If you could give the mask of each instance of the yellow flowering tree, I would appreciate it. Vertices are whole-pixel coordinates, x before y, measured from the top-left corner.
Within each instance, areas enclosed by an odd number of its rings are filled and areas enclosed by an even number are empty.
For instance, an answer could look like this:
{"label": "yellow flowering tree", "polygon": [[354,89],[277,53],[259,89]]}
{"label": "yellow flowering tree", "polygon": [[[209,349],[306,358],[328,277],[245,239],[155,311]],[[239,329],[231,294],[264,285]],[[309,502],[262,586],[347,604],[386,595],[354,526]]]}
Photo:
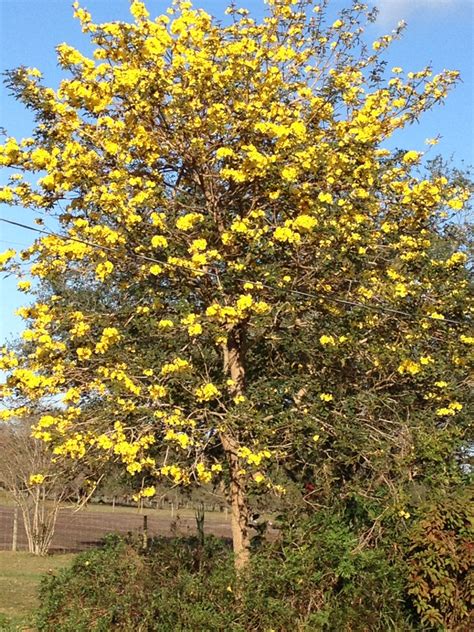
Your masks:
{"label": "yellow flowering tree", "polygon": [[[55,91],[43,84],[40,70],[22,67],[8,73],[8,85],[18,99],[35,112],[37,125],[31,139],[7,138],[0,148],[0,161],[11,173],[10,183],[0,190],[0,200],[56,218],[58,230],[45,232],[20,256],[37,282],[34,293],[24,279],[20,287],[38,300],[20,311],[27,322],[23,354],[5,348],[1,365],[8,373],[3,393],[32,402],[61,397],[64,404],[57,414],[43,416],[35,426],[35,436],[50,443],[56,455],[99,461],[119,460],[131,475],[143,477],[142,496],[154,495],[153,481],[165,477],[176,485],[224,479],[229,493],[236,564],[245,565],[249,550],[249,494],[255,489],[280,491],[279,469],[321,456],[330,463],[340,448],[341,436],[364,424],[372,426],[396,414],[398,425],[382,430],[385,442],[408,451],[415,440],[407,429],[402,446],[398,430],[406,423],[408,404],[398,394],[412,393],[433,423],[448,423],[464,414],[447,367],[462,371],[468,346],[466,254],[449,246],[439,254],[435,242],[442,237],[443,222],[465,205],[469,191],[446,175],[422,171],[423,151],[388,151],[384,142],[442,100],[458,78],[456,72],[384,70],[383,53],[403,27],[367,46],[362,33],[372,14],[362,2],[352,2],[333,24],[326,24],[325,4],[305,0],[267,0],[267,15],[258,22],[245,10],[230,6],[223,24],[187,1],[178,0],[162,15],[151,17],[143,2],[131,2],[132,23],[95,24],[87,11],[75,4],[75,14],[95,47],[91,59],[64,43],[57,47],[58,61],[66,76]],[[1,264],[15,271],[15,253],[6,251]],[[6,419],[16,414],[13,406],[1,413]]]}

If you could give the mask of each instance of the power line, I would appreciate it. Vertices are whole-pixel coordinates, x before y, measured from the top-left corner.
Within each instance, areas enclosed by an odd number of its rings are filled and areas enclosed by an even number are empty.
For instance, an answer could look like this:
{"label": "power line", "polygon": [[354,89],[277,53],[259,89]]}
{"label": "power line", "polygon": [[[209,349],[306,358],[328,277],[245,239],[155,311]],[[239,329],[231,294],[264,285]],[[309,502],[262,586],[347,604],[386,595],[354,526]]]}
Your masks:
{"label": "power line", "polygon": [[[126,255],[115,248],[98,244],[82,239],[53,232],[3,218],[0,218],[0,222],[2,222],[22,228],[34,232],[51,236],[67,241],[71,241],[83,244],[96,249],[120,255],[121,258],[135,259],[139,258],[161,266],[175,268],[172,265],[149,256],[136,253],[132,256],[128,254]],[[351,307],[355,307],[379,312],[383,312],[412,319],[417,317],[411,313],[381,305],[362,303],[345,299],[325,295],[321,295],[290,288],[285,288],[285,292],[304,297],[317,299],[322,298],[327,301]],[[441,319],[435,318],[429,315],[425,315],[424,318],[434,321],[438,324],[442,324],[446,323],[458,325],[463,325],[461,321],[445,318]],[[237,278],[236,280],[242,283],[254,283],[259,286],[274,291],[278,291],[275,287],[260,281],[250,281],[249,279]],[[218,272],[210,270],[205,270],[200,273],[218,278]],[[181,269],[186,271],[186,267]]]}

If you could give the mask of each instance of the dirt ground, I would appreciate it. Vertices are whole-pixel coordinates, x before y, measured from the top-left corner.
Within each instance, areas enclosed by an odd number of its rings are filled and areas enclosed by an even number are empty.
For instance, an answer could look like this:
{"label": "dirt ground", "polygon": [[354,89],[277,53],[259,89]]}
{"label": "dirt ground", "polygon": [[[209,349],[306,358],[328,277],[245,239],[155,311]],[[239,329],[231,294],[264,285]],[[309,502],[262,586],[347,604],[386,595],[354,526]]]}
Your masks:
{"label": "dirt ground", "polygon": [[[116,533],[125,534],[129,532],[140,533],[143,529],[145,514],[147,518],[148,536],[192,535],[196,533],[196,523],[192,510],[185,510],[172,516],[170,511],[152,509],[140,511],[125,508],[99,507],[101,508],[90,507],[80,510],[67,507],[60,509],[55,532],[51,548],[52,552],[84,550],[94,546],[108,533]],[[0,550],[11,550],[12,545],[14,509],[10,506],[0,506]],[[205,514],[204,530],[217,536],[230,537],[231,533],[229,518],[225,513],[209,512]],[[18,521],[18,530],[17,549],[21,551],[28,547],[20,513]]]}

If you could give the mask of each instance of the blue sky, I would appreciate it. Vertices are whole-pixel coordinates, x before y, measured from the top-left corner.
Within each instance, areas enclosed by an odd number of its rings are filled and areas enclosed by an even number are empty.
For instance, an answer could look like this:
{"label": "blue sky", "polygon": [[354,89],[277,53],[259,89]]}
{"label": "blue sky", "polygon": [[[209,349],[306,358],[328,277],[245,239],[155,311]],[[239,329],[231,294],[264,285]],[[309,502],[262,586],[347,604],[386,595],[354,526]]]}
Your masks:
{"label": "blue sky", "polygon": [[[460,70],[463,81],[449,97],[446,105],[427,114],[420,123],[408,129],[394,139],[393,144],[412,149],[425,149],[424,140],[439,134],[443,137],[436,150],[448,158],[452,156],[456,165],[474,164],[474,120],[473,107],[474,85],[472,62],[474,54],[474,0],[374,0],[380,11],[377,23],[370,26],[367,35],[369,42],[381,34],[390,32],[402,18],[409,24],[402,40],[392,46],[387,57],[389,67],[398,66],[415,71],[431,63],[436,73],[445,68]],[[87,53],[88,47],[77,22],[72,17],[71,3],[66,0],[0,0],[0,38],[2,42],[0,57],[0,71],[22,65],[38,67],[44,73],[46,82],[54,87],[61,77],[56,66],[55,45],[65,41]],[[15,309],[25,303],[26,297],[16,290],[16,279],[0,278],[0,343],[22,331],[22,322],[14,316]],[[13,100],[2,86],[0,97],[0,126],[16,137],[29,136],[32,129],[32,115]],[[89,9],[97,22],[129,19],[128,0],[84,0],[81,4]],[[33,233],[0,223],[0,253],[10,247],[17,249],[31,244]],[[0,216],[30,224],[33,218],[29,212],[0,205]],[[227,3],[219,0],[194,0],[195,6],[199,6],[220,17]],[[238,4],[250,8],[256,17],[263,15],[263,0],[240,0]],[[149,0],[147,6],[152,14],[162,13],[170,3],[166,0]],[[332,0],[330,7],[331,14],[348,5],[349,0]]]}

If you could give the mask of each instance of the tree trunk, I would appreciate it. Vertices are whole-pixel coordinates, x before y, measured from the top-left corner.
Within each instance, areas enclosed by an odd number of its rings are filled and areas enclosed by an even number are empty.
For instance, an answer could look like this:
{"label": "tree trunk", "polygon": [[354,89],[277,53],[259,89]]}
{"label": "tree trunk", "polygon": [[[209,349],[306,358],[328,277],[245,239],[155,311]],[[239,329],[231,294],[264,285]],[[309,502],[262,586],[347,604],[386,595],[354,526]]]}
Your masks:
{"label": "tree trunk", "polygon": [[237,570],[243,569],[249,560],[250,554],[250,540],[248,527],[249,519],[249,511],[246,494],[244,477],[241,472],[240,460],[237,453],[238,445],[236,441],[226,433],[221,433],[221,441],[229,463],[230,479],[231,521],[233,547],[235,558],[235,566]]}
{"label": "tree trunk", "polygon": [[[219,436],[229,465],[230,481],[229,493],[231,504],[231,521],[235,566],[238,571],[243,569],[249,561],[250,554],[249,519],[249,510],[247,498],[245,476],[242,472],[242,466],[238,452],[239,446],[238,438],[228,431],[222,431]],[[233,327],[228,333],[227,342],[224,346],[224,371],[233,381],[233,385],[229,388],[232,398],[243,394],[245,383],[245,332],[243,323]]]}
{"label": "tree trunk", "polygon": [[57,517],[61,500],[60,498],[51,500],[52,507],[47,510],[46,503],[47,501],[45,493],[41,494],[39,489],[35,489],[33,494],[18,501],[23,515],[23,522],[28,544],[28,549],[30,553],[39,556],[43,556],[48,553],[54,534]]}

